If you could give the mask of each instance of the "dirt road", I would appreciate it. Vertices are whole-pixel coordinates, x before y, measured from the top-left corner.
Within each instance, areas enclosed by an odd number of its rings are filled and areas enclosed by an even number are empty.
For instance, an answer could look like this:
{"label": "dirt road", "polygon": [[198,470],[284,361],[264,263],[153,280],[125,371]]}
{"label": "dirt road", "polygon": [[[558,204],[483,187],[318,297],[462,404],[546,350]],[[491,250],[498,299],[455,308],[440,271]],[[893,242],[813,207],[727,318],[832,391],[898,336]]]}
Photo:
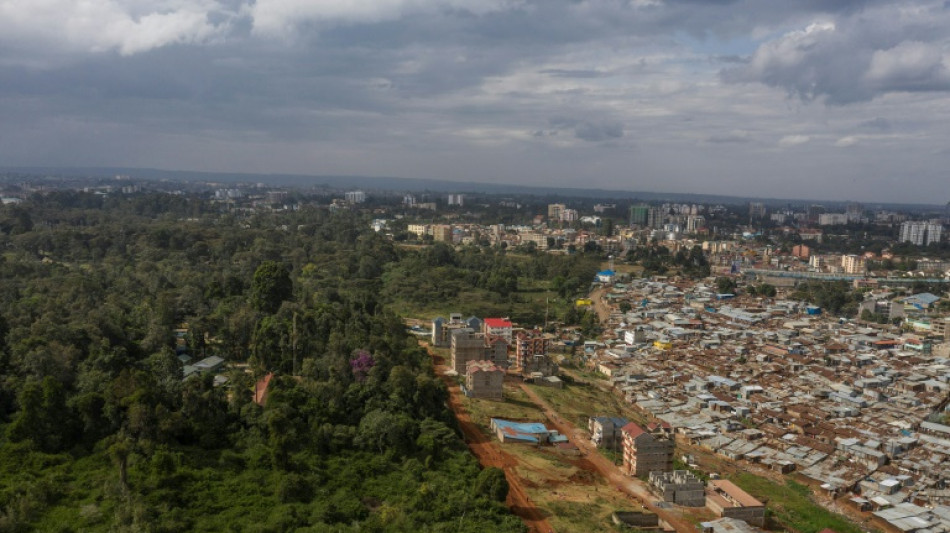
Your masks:
{"label": "dirt road", "polygon": [[444,381],[449,391],[449,405],[456,417],[467,444],[482,466],[499,468],[504,471],[509,485],[509,491],[506,503],[514,514],[524,522],[532,533],[553,533],[554,529],[547,521],[544,513],[532,504],[516,471],[517,461],[501,449],[498,444],[492,441],[482,433],[462,404],[460,396],[461,392],[457,382],[444,374],[447,369],[442,358],[426,346],[435,365],[435,371]]}
{"label": "dirt road", "polygon": [[596,449],[571,422],[562,418],[553,407],[526,385],[522,383],[521,387],[532,402],[542,409],[549,422],[560,432],[570,438],[571,442],[579,448],[585,457],[602,476],[617,489],[637,499],[644,507],[658,516],[679,532],[688,533],[695,533],[697,527],[669,511],[656,507],[651,503],[657,498],[652,495],[642,481],[623,474],[619,467],[601,455]]}
{"label": "dirt road", "polygon": [[591,299],[593,308],[597,314],[601,324],[605,326],[608,322],[610,315],[610,311],[607,307],[604,298],[606,291],[603,287],[598,287],[591,292],[589,298]]}

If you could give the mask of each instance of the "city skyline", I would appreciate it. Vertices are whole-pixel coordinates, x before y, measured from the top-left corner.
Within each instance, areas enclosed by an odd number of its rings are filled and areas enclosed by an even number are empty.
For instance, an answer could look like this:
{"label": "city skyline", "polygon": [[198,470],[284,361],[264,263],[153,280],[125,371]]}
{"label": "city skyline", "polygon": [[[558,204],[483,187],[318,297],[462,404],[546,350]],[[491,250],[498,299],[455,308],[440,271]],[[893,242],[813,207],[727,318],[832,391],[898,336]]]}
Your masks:
{"label": "city skyline", "polygon": [[204,171],[393,176],[466,182],[748,196],[942,204],[950,200],[942,170],[950,161],[948,139],[950,11],[940,2],[806,2],[777,6],[756,2],[665,2],[652,0],[575,2],[394,0],[359,3],[286,0],[118,1],[12,1],[0,5],[0,113],[5,118],[0,157],[5,166],[133,166]]}

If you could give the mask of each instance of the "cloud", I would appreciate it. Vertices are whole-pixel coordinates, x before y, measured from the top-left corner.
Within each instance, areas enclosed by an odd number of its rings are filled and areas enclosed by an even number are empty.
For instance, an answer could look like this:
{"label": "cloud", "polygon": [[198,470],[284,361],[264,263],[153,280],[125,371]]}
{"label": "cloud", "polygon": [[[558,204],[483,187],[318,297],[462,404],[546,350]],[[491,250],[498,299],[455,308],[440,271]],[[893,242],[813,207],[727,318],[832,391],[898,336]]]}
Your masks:
{"label": "cloud", "polygon": [[[132,55],[172,44],[208,42],[222,35],[235,13],[226,4],[213,0],[143,0],[123,2],[116,0],[5,0],[0,3],[0,43],[25,55],[21,62],[29,63],[34,57],[46,54],[100,53],[115,51],[124,56]],[[18,62],[14,54],[4,54],[3,62],[11,63]]]}
{"label": "cloud", "polygon": [[458,11],[479,15],[509,8],[519,3],[507,0],[377,0],[373,1],[335,0],[256,0],[248,10],[253,22],[254,32],[266,34],[277,34],[294,30],[303,24],[314,23],[327,25],[344,24],[371,24],[400,19],[402,17],[444,11]]}
{"label": "cloud", "polygon": [[610,120],[597,122],[593,122],[586,120],[579,120],[570,118],[558,117],[550,120],[551,125],[556,128],[561,128],[572,129],[575,137],[581,140],[591,142],[599,142],[622,138],[624,135],[624,129],[622,123]]}
{"label": "cloud", "polygon": [[834,143],[836,147],[849,147],[854,145],[858,143],[859,141],[858,137],[854,136],[847,136],[839,139]]}
{"label": "cloud", "polygon": [[735,131],[727,133],[716,133],[709,136],[704,140],[708,143],[719,144],[746,143],[751,141],[747,132],[741,131]]}
{"label": "cloud", "polygon": [[893,127],[890,121],[882,117],[876,117],[872,119],[864,121],[858,124],[858,128],[864,130],[889,131]]}
{"label": "cloud", "polygon": [[783,147],[788,147],[800,145],[806,143],[810,141],[810,137],[806,135],[788,135],[781,138],[778,144]]}
{"label": "cloud", "polygon": [[721,78],[728,83],[742,83],[755,82],[783,89],[804,101],[822,99],[829,104],[842,105],[871,100],[885,94],[899,92],[950,91],[950,72],[946,50],[950,43],[946,29],[950,21],[950,15],[941,3],[924,2],[915,4],[885,4],[813,22],[802,29],[787,32],[758,46],[745,65],[721,70]]}

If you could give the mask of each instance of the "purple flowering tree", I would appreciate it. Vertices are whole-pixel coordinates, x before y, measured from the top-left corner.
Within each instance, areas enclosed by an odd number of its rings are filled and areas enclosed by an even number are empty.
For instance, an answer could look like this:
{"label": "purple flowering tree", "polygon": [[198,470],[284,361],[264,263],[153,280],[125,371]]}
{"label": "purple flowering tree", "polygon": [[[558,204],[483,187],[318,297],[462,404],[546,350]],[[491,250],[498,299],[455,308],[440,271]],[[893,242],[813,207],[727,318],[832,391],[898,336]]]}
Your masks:
{"label": "purple flowering tree", "polygon": [[357,354],[355,358],[351,359],[350,363],[353,374],[357,381],[361,382],[365,380],[369,372],[376,364],[374,359],[370,353],[360,350]]}

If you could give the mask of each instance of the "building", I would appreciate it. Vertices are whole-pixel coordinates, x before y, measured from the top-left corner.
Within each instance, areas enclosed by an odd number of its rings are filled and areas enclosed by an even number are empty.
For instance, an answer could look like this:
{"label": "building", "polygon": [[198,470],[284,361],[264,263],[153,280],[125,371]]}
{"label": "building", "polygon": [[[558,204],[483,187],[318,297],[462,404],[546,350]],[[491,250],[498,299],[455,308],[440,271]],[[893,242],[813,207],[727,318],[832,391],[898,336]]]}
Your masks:
{"label": "building", "polygon": [[842,256],[841,265],[845,273],[850,274],[865,274],[867,269],[866,266],[866,259],[862,256],[851,254]]}
{"label": "building", "polygon": [[705,226],[705,218],[700,215],[689,215],[686,220],[686,231],[689,233],[694,233]]}
{"label": "building", "polygon": [[477,333],[470,328],[460,328],[451,331],[451,345],[450,350],[451,368],[460,375],[465,375],[466,366],[469,361],[488,360],[499,366],[507,367],[507,344],[502,337],[489,337],[482,333]]}
{"label": "building", "polygon": [[579,218],[579,214],[577,210],[571,209],[565,209],[560,212],[559,220],[562,222],[576,222]]}
{"label": "building", "polygon": [[650,473],[649,478],[650,484],[661,497],[665,501],[688,507],[704,507],[706,503],[705,485],[703,481],[687,470],[677,470],[670,472],[655,471]]}
{"label": "building", "polygon": [[557,375],[559,370],[558,366],[551,358],[544,354],[537,354],[523,359],[521,368],[522,376],[527,379],[540,379]]}
{"label": "building", "polygon": [[652,207],[648,210],[647,221],[647,226],[653,228],[659,228],[663,227],[667,217],[665,211],[660,207]]}
{"label": "building", "polygon": [[496,365],[492,361],[482,360],[473,360],[466,363],[465,380],[465,394],[469,397],[496,400],[503,400],[503,385],[505,374],[505,370]]}
{"label": "building", "polygon": [[524,368],[526,361],[537,355],[546,355],[549,347],[549,342],[538,329],[529,331],[520,331],[516,334],[514,339],[515,353],[515,364],[520,368]]}
{"label": "building", "polygon": [[846,225],[849,221],[848,215],[843,213],[824,213],[819,215],[818,216],[818,224],[822,226],[833,225]]}
{"label": "building", "polygon": [[599,448],[614,450],[621,450],[623,441],[622,436],[621,429],[628,424],[628,420],[624,418],[603,416],[598,416],[589,418],[589,430],[591,434],[591,441]]}
{"label": "building", "polygon": [[417,203],[415,196],[411,194],[406,194],[403,198],[403,205],[409,208],[415,207]]}
{"label": "building", "polygon": [[918,246],[924,246],[940,242],[942,234],[942,225],[933,221],[927,222],[915,221],[902,222],[899,238],[900,242],[910,242]]}
{"label": "building", "polygon": [[432,345],[438,347],[448,347],[451,343],[451,331],[463,328],[468,328],[474,331],[478,331],[482,329],[481,320],[475,317],[471,317],[463,321],[461,313],[452,313],[447,321],[444,317],[436,317],[432,323]]}
{"label": "building", "polygon": [[742,520],[753,526],[763,527],[765,520],[765,505],[729,481],[725,480],[710,480],[706,493],[707,506],[719,516]]}
{"label": "building", "polygon": [[499,336],[505,339],[506,343],[512,344],[512,321],[502,318],[485,318],[483,322],[483,331],[486,336]]}
{"label": "building", "polygon": [[648,225],[648,218],[650,207],[645,204],[638,204],[630,207],[630,226],[639,226],[644,227]]}
{"label": "building", "polygon": [[344,198],[348,203],[355,204],[364,203],[366,200],[366,194],[362,191],[352,191],[344,193]]}
{"label": "building", "polygon": [[434,241],[438,242],[442,242],[453,243],[453,227],[450,225],[433,225],[431,229]]}
{"label": "building", "polygon": [[792,255],[797,258],[802,259],[809,259],[811,253],[811,249],[806,245],[797,245],[792,248]]}
{"label": "building", "polygon": [[545,234],[538,232],[525,232],[519,234],[519,238],[522,245],[526,245],[529,243],[534,243],[538,251],[544,251],[548,249],[548,238]]}
{"label": "building", "polygon": [[942,339],[945,341],[950,341],[950,317],[945,317],[943,318],[934,319],[932,323],[932,332],[938,339]]}
{"label": "building", "polygon": [[[552,441],[552,435],[557,433],[550,430],[542,423],[523,423],[510,421],[496,418],[492,418],[490,422],[491,429],[496,435],[500,442],[505,443],[526,443],[539,445],[548,443]],[[556,439],[559,441],[563,441],[567,439]]]}
{"label": "building", "polygon": [[464,194],[449,194],[447,200],[448,206],[464,206]]}
{"label": "building", "polygon": [[766,214],[766,207],[764,203],[756,202],[751,202],[749,205],[749,212],[750,218],[764,218]]}
{"label": "building", "polygon": [[552,221],[556,221],[560,220],[561,214],[566,208],[566,204],[549,204],[547,207],[547,216],[548,220]]}
{"label": "building", "polygon": [[657,471],[667,472],[673,470],[673,462],[674,444],[672,440],[661,434],[652,434],[637,424],[630,422],[621,429],[623,445],[623,470],[630,475],[637,476],[647,476],[650,472]]}
{"label": "building", "polygon": [[427,235],[432,235],[431,228],[429,225],[423,224],[408,224],[407,227],[407,232],[416,235],[419,239]]}

